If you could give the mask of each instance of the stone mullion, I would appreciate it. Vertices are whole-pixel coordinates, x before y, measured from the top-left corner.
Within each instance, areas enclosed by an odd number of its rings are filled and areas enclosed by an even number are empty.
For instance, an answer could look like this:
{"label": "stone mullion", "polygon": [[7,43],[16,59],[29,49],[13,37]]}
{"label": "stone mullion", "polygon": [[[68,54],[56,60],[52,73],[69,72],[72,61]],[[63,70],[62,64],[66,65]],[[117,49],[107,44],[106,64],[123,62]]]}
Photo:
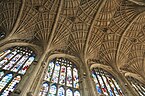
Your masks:
{"label": "stone mullion", "polygon": [[59,83],[61,70],[62,64],[62,60],[60,64],[58,60],[58,62],[60,66],[59,74],[58,78],[58,82],[56,84],[57,88],[56,93],[57,96],[58,92],[59,87],[60,89],[60,84]]}
{"label": "stone mullion", "polygon": [[[114,89],[111,86],[110,82],[108,82],[108,79],[104,72],[104,76],[106,78],[106,81],[110,87],[110,88],[112,90],[113,94],[115,96],[115,92],[114,92]],[[113,82],[112,82],[112,80],[110,79],[114,86],[116,88]],[[117,90],[117,89],[116,89]],[[117,92],[118,92],[118,91]]]}
{"label": "stone mullion", "polygon": [[[102,73],[101,73],[99,68],[99,73],[102,80],[105,86],[106,92],[107,90],[108,96],[110,94],[108,90],[107,86],[102,76]],[[104,93],[104,92],[103,91],[103,93]]]}
{"label": "stone mullion", "polygon": [[117,81],[118,79],[118,84],[120,87],[123,93],[124,94],[128,96],[135,96],[138,94],[135,92],[134,91],[125,78],[125,76],[124,76],[119,72],[115,70],[114,69],[114,73],[116,74]]}
{"label": "stone mullion", "polygon": [[100,82],[94,69],[93,70],[95,73],[96,78],[98,82],[99,86],[101,90],[102,95],[103,93]]}
{"label": "stone mullion", "polygon": [[[120,93],[113,80],[112,79],[111,77],[110,79],[114,86],[119,95],[120,95]],[[118,86],[120,87],[119,84]],[[108,76],[108,78],[109,78],[109,77]],[[114,79],[115,81],[115,78]],[[117,82],[116,81],[116,83],[117,83]],[[113,92],[114,94],[114,91]]]}

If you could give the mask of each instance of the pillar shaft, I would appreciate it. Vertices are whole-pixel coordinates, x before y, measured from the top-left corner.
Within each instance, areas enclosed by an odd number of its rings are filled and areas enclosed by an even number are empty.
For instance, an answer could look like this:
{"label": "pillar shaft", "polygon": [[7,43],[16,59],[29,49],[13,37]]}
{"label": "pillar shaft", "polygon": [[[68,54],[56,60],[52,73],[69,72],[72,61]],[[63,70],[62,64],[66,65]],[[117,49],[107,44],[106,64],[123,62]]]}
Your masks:
{"label": "pillar shaft", "polygon": [[45,52],[44,52],[39,61],[38,64],[37,63],[34,69],[31,74],[30,74],[28,79],[26,80],[25,85],[24,85],[21,93],[20,96],[26,96],[27,93],[30,92],[31,87],[33,84],[34,80],[38,77],[37,74],[40,68],[47,53]]}

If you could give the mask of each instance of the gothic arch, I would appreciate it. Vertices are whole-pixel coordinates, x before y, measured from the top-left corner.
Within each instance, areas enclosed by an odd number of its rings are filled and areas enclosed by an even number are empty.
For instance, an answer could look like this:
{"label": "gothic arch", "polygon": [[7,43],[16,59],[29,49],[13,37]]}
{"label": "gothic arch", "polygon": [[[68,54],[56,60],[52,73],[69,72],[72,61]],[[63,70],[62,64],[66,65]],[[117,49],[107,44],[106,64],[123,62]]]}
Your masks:
{"label": "gothic arch", "polygon": [[[79,75],[80,71],[79,73],[79,68],[78,66],[80,65],[76,64],[73,60],[71,60],[69,55],[63,54],[56,54],[54,55],[52,57],[52,55],[48,57],[47,62],[45,62],[46,66],[44,70],[47,70],[44,75],[42,83],[41,88],[39,95],[42,96],[45,94],[54,94],[52,95],[61,94],[62,96],[66,96],[63,94],[68,94],[67,92],[69,92],[69,94],[81,94],[79,93],[78,93],[79,87],[77,86],[81,86],[79,84],[79,77],[80,77]],[[49,88],[48,92],[45,92],[44,89],[48,89],[44,86],[43,86],[45,82],[46,82],[48,81]],[[52,90],[56,92],[53,93],[51,92]],[[72,79],[68,79],[69,76]],[[62,77],[63,75],[63,79]]]}
{"label": "gothic arch", "polygon": [[26,46],[33,50],[37,56],[37,59],[42,53],[42,49],[38,46],[30,43],[20,42],[14,42],[10,43],[7,43],[0,47],[0,51],[7,49],[11,47],[18,46]]}
{"label": "gothic arch", "polygon": [[92,72],[92,80],[93,78],[95,85],[96,83],[96,89],[98,93],[98,94],[102,95],[105,94],[103,95],[107,95],[114,96],[112,95],[119,96],[124,94],[120,85],[119,78],[116,77],[118,77],[117,74],[114,73],[111,67],[105,65],[97,64],[92,64],[90,68]]}

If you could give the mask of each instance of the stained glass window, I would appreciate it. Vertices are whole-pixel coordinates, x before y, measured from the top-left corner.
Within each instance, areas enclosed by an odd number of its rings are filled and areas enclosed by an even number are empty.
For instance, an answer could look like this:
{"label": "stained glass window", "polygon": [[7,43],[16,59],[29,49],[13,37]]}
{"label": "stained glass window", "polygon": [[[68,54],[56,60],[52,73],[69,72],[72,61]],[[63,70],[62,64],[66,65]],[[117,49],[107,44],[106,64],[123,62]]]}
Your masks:
{"label": "stained glass window", "polygon": [[5,37],[5,33],[0,31],[0,39],[1,39]]}
{"label": "stained glass window", "polygon": [[145,96],[145,84],[142,83],[138,80],[132,77],[128,76],[129,77],[126,77],[135,90],[139,95],[140,96]]}
{"label": "stained glass window", "polygon": [[[72,62],[65,58],[57,58],[53,59],[53,60],[49,62],[48,67],[46,71],[48,71],[45,74],[44,78],[44,82],[47,82],[51,85],[47,87],[49,88],[48,89],[45,96],[75,96],[80,96],[79,87],[79,77],[77,67]],[[43,83],[41,88],[40,95],[38,96],[44,96],[44,95],[41,94],[44,93],[45,89]]]}
{"label": "stained glass window", "polygon": [[62,87],[61,86],[58,90],[58,96],[64,96],[65,92],[64,88]]}
{"label": "stained glass window", "polygon": [[42,96],[46,96],[48,92],[48,88],[49,86],[47,82],[44,82],[42,85],[42,87],[39,95]]}
{"label": "stained glass window", "polygon": [[11,96],[11,94],[14,90],[22,78],[20,77],[23,75],[24,75],[30,65],[31,65],[35,58],[35,56],[34,52],[27,47],[12,47],[14,48],[10,48],[2,52],[0,52],[0,96]]}
{"label": "stained glass window", "polygon": [[94,81],[96,85],[96,89],[98,93],[98,94],[103,95],[104,94],[106,96],[124,96],[118,84],[115,79],[111,74],[104,70],[100,68],[94,68],[92,71],[92,76]]}

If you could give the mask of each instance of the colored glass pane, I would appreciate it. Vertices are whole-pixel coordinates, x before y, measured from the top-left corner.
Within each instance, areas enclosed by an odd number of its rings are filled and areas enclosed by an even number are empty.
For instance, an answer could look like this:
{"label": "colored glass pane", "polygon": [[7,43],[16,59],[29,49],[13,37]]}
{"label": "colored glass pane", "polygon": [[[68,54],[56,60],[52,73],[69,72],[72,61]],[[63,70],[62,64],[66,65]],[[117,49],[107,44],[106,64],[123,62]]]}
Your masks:
{"label": "colored glass pane", "polygon": [[71,89],[67,89],[66,92],[66,96],[73,96],[72,90]]}
{"label": "colored glass pane", "polygon": [[114,92],[116,96],[120,96],[119,95],[111,79],[112,78],[107,77],[107,81],[110,85],[111,88]]}
{"label": "colored glass pane", "polygon": [[57,90],[56,85],[51,85],[50,88],[48,96],[56,96],[56,92]]}
{"label": "colored glass pane", "polygon": [[48,68],[47,72],[45,76],[44,80],[49,81],[50,81],[51,75],[52,77],[52,72],[54,68],[54,63],[52,62],[50,62]]}
{"label": "colored glass pane", "polygon": [[26,62],[22,68],[18,73],[22,74],[26,74],[25,73],[34,60],[36,58],[32,57],[29,57],[29,58]]}
{"label": "colored glass pane", "polygon": [[67,67],[67,77],[66,79],[67,83],[67,87],[68,86],[72,87],[72,71],[71,67]]}
{"label": "colored glass pane", "polygon": [[6,74],[8,75],[4,76],[0,82],[0,91],[2,91],[2,90],[10,81],[11,80],[13,75],[11,74]]}
{"label": "colored glass pane", "polygon": [[0,71],[0,79],[4,76],[4,72],[2,71]]}
{"label": "colored glass pane", "polygon": [[74,88],[79,88],[79,82],[78,84],[79,81],[79,77],[78,79],[79,75],[78,77],[78,72],[76,68],[74,68],[73,71],[73,84]]}
{"label": "colored glass pane", "polygon": [[112,91],[110,86],[111,84],[109,86],[109,83],[106,78],[105,76],[102,76],[103,79],[107,88],[110,95],[111,96],[113,96],[113,91]]}
{"label": "colored glass pane", "polygon": [[54,73],[53,71],[53,76],[51,81],[57,83],[58,82],[58,78],[60,69],[60,66],[57,62],[55,65]]}
{"label": "colored glass pane", "polygon": [[2,96],[10,96],[10,95],[14,90],[16,87],[16,85],[20,82],[21,78],[20,76],[16,76],[7,87],[2,93]]}
{"label": "colored glass pane", "polygon": [[65,66],[61,66],[61,71],[60,75],[59,84],[65,85],[63,84],[65,84],[65,80],[66,68]]}
{"label": "colored glass pane", "polygon": [[21,68],[24,63],[28,58],[27,54],[26,56],[25,54],[17,63],[11,70],[11,71],[16,72]]}
{"label": "colored glass pane", "polygon": [[65,91],[63,87],[60,87],[58,90],[58,95],[56,96],[65,96],[64,93],[65,95]]}
{"label": "colored glass pane", "polygon": [[39,96],[47,96],[48,90],[48,86],[49,88],[48,82],[47,84],[46,82],[42,84],[41,90]]}
{"label": "colored glass pane", "polygon": [[4,57],[4,59],[0,61],[0,67],[1,67],[5,64],[12,58],[13,58],[14,55],[17,54],[16,50],[12,52],[9,54],[5,56],[7,57]]}
{"label": "colored glass pane", "polygon": [[97,75],[99,81],[101,86],[101,88],[104,94],[108,96],[107,89],[105,86],[105,85],[100,75]]}
{"label": "colored glass pane", "polygon": [[0,53],[0,59],[1,59],[7,55],[7,54],[11,52],[10,50],[6,50]]}
{"label": "colored glass pane", "polygon": [[79,91],[75,91],[74,94],[74,96],[80,96],[80,92]]}
{"label": "colored glass pane", "polygon": [[123,96],[123,93],[121,89],[114,78],[112,78],[112,80],[114,83],[119,93],[119,95]]}
{"label": "colored glass pane", "polygon": [[96,88],[98,93],[101,94],[102,94],[102,92],[98,81],[96,76],[94,72],[93,71],[92,76],[96,84]]}
{"label": "colored glass pane", "polygon": [[9,69],[12,68],[15,63],[19,60],[22,55],[23,54],[18,54],[6,65],[5,66],[3,69],[7,70],[11,70]]}
{"label": "colored glass pane", "polygon": [[[50,61],[50,63],[48,65],[48,69],[47,69],[45,74],[44,77],[44,81],[46,82],[50,82],[48,83],[52,86],[47,86],[50,88],[48,88],[49,90],[47,95],[45,96],[80,96],[80,93],[78,93],[79,83],[78,85],[79,80],[78,71],[75,65],[72,64],[69,60],[61,58],[55,58],[54,60]],[[68,87],[68,86],[72,88],[72,91],[71,89],[67,89]],[[41,90],[39,94],[43,94],[42,93],[42,92]],[[77,91],[73,91],[76,90],[77,87]],[[60,87],[58,86],[63,85]],[[43,95],[39,95],[41,96]]]}

